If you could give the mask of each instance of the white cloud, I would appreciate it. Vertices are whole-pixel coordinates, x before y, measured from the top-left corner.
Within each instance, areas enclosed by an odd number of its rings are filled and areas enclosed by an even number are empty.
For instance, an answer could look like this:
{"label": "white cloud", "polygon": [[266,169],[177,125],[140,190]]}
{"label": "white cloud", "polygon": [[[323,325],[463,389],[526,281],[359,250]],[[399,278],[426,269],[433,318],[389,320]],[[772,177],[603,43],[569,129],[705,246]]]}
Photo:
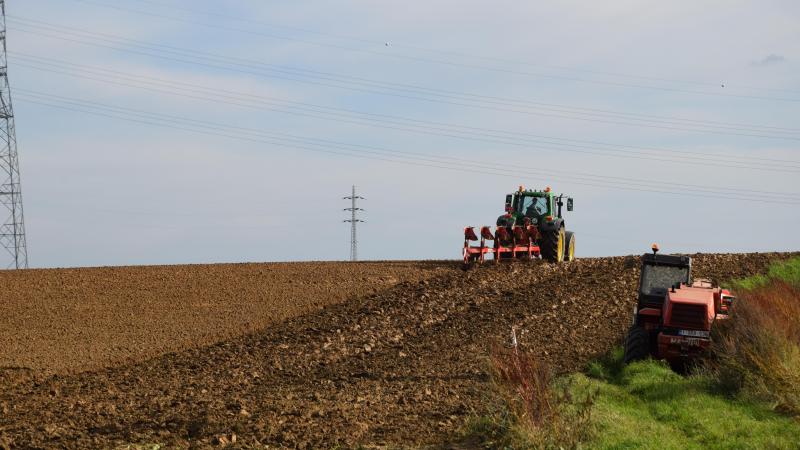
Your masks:
{"label": "white cloud", "polygon": [[785,62],[785,58],[781,55],[773,54],[768,55],[760,60],[751,62],[751,66],[759,67],[763,67],[776,64]]}

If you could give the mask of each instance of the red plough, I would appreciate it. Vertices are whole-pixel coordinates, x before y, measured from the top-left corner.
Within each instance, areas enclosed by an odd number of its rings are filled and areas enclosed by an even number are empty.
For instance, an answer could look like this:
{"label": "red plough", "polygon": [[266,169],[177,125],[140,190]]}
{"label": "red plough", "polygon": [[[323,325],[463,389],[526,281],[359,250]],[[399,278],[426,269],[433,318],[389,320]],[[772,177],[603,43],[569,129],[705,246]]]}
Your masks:
{"label": "red plough", "polygon": [[[464,227],[464,243],[463,256],[465,265],[475,262],[483,263],[486,254],[493,254],[494,261],[498,262],[502,259],[510,259],[521,258],[530,259],[540,256],[540,248],[536,244],[539,234],[537,227],[530,225],[525,227],[518,226],[508,227],[497,227],[495,233],[491,232],[491,227],[483,225],[480,229],[480,238],[475,232],[474,227]],[[475,241],[479,241],[480,245],[470,245]],[[492,245],[487,247],[487,241],[492,241]]]}
{"label": "red plough", "polygon": [[[479,239],[475,232],[474,227],[464,227],[464,245],[463,256],[465,264],[474,261],[483,262],[487,253],[493,253],[495,249],[486,246],[486,241],[494,241],[494,237],[489,227],[484,225],[481,229],[481,234]],[[478,246],[474,246],[470,245],[470,241],[477,241],[480,240],[480,245]]]}

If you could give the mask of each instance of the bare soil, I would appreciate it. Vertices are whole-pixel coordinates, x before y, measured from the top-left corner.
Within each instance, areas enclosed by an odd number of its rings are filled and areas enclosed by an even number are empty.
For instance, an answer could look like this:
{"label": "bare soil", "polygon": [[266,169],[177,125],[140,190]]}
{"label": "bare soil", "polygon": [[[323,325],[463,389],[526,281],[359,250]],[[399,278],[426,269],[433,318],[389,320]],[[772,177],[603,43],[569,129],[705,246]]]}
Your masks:
{"label": "bare soil", "polygon": [[[605,352],[622,338],[630,322],[638,274],[638,257],[583,259],[557,266],[539,262],[491,265],[464,272],[455,263],[395,263],[420,272],[417,278],[396,275],[397,267],[363,264],[379,276],[395,276],[397,283],[369,285],[370,293],[329,278],[337,268],[312,278],[321,285],[316,292],[348,290],[350,297],[314,305],[297,290],[299,297],[265,295],[262,287],[272,285],[276,273],[259,271],[258,266],[187,266],[161,269],[160,276],[174,284],[174,297],[153,307],[150,316],[167,315],[177,302],[185,312],[160,321],[164,331],[138,343],[129,340],[116,356],[114,339],[126,333],[109,334],[108,326],[87,325],[94,318],[125,316],[133,329],[156,330],[149,321],[121,315],[117,307],[131,315],[143,292],[152,292],[160,283],[152,282],[149,290],[128,280],[129,294],[120,286],[118,303],[95,302],[80,315],[86,321],[62,324],[67,334],[83,336],[88,343],[106,339],[103,369],[65,374],[57,369],[80,367],[74,363],[42,364],[23,378],[11,368],[0,382],[0,446],[27,448],[122,448],[129,444],[163,444],[170,447],[315,448],[398,445],[439,445],[452,438],[470,414],[483,414],[490,385],[483,361],[491,341],[508,341],[511,327],[516,326],[521,345],[538,353],[560,372],[580,369],[589,358]],[[694,275],[721,281],[756,273],[787,254],[755,254],[747,255],[695,255]],[[172,272],[193,270],[230,272],[218,286],[213,300],[201,313],[192,312],[203,289],[181,289]],[[70,293],[62,283],[38,287],[40,308]],[[27,315],[40,313],[16,305],[4,324],[28,327]],[[130,278],[125,267],[106,273],[108,286]],[[254,312],[293,310],[251,326]],[[161,354],[173,339],[182,341],[177,352]],[[24,283],[17,281],[15,295],[28,295]],[[78,279],[93,280],[80,269],[70,275]],[[184,282],[208,277],[183,274]],[[206,317],[220,314],[228,318],[220,322]],[[248,304],[248,313],[230,313]],[[47,327],[38,326],[39,332],[52,337]],[[150,353],[138,345],[160,349]],[[369,284],[355,278],[350,284]]]}
{"label": "bare soil", "polygon": [[0,367],[14,367],[59,374],[96,369],[121,363],[139,361],[169,352],[211,344],[224,339],[264,329],[271,324],[353,298],[381,291],[404,281],[416,281],[454,270],[456,265],[417,262],[363,263],[294,263],[116,267],[9,271],[0,271]]}

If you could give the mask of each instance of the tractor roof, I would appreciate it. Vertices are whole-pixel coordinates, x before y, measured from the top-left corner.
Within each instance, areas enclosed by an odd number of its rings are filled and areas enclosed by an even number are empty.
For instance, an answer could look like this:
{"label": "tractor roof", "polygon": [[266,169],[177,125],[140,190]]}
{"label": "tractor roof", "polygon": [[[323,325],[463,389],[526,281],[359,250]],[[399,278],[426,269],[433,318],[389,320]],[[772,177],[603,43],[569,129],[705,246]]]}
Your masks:
{"label": "tractor roof", "polygon": [[526,196],[542,196],[553,195],[555,194],[551,191],[545,190],[533,190],[527,189],[529,190],[520,190],[515,192],[515,194],[520,194]]}
{"label": "tractor roof", "polygon": [[531,194],[551,194],[552,190],[550,186],[546,186],[544,190],[539,190],[525,189],[524,185],[520,185],[516,193]]}
{"label": "tractor roof", "polygon": [[691,257],[682,255],[672,255],[664,254],[648,253],[642,255],[642,263],[648,265],[661,265],[679,267],[691,267]]}

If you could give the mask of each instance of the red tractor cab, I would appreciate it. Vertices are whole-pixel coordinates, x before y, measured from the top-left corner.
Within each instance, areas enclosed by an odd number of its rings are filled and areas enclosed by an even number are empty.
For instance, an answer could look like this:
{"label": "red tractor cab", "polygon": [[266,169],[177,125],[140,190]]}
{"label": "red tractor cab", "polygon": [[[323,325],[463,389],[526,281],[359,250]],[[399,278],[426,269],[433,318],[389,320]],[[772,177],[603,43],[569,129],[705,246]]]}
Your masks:
{"label": "red tractor cab", "polygon": [[652,254],[643,254],[637,305],[634,311],[634,322],[626,338],[624,359],[626,363],[651,357],[668,361],[673,368],[681,368],[704,353],[710,343],[710,331],[715,322],[728,317],[734,297],[726,290],[713,286],[709,280],[700,279],[691,282],[691,258],[687,256],[667,255],[657,255],[658,247],[654,245]]}

